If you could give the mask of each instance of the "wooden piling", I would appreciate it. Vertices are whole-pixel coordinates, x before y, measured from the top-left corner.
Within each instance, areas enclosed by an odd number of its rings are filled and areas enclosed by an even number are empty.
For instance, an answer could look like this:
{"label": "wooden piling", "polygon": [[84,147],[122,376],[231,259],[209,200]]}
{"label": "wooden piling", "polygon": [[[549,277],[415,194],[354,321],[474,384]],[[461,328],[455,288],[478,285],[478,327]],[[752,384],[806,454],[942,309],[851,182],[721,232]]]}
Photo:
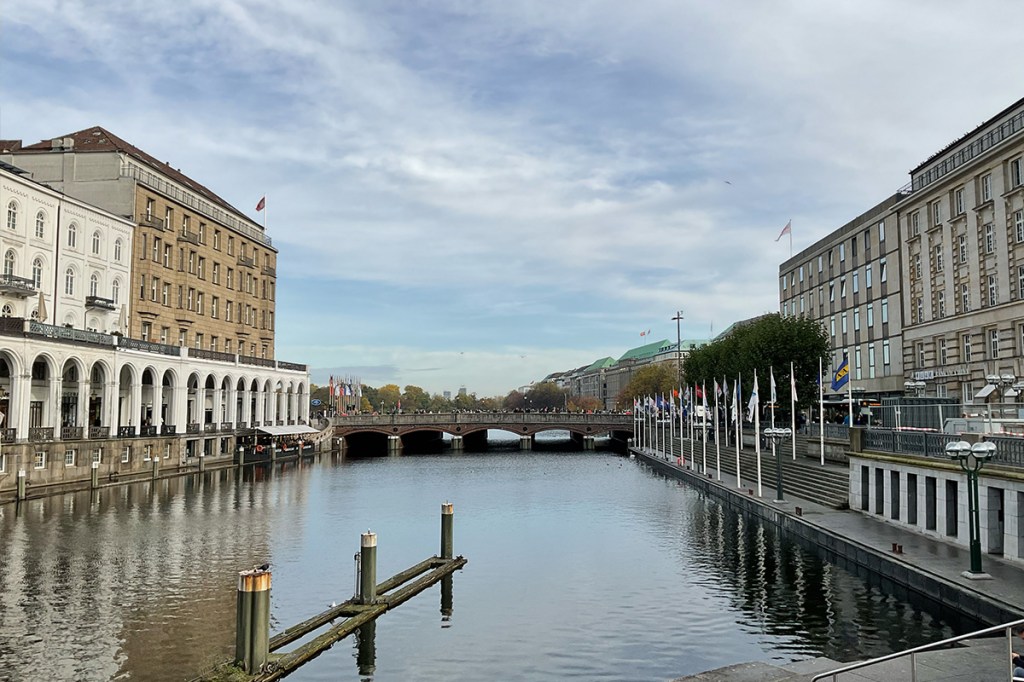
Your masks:
{"label": "wooden piling", "polygon": [[205,472],[206,467],[205,464],[205,452],[200,451],[199,456],[199,472]]}
{"label": "wooden piling", "polygon": [[19,469],[17,476],[17,500],[21,501],[26,499],[27,489],[27,472],[23,469]]}
{"label": "wooden piling", "polygon": [[91,489],[97,489],[99,486],[99,462],[93,461],[91,464],[91,482],[90,480]]}
{"label": "wooden piling", "polygon": [[159,478],[159,456],[152,456],[152,479],[155,480]]}
{"label": "wooden piling", "polygon": [[449,559],[453,558],[453,503],[446,502],[441,505],[441,551],[440,556],[444,559]]}
{"label": "wooden piling", "polygon": [[361,536],[360,564],[360,599],[362,604],[373,604],[376,600],[376,567],[377,537],[375,533],[368,531]]}

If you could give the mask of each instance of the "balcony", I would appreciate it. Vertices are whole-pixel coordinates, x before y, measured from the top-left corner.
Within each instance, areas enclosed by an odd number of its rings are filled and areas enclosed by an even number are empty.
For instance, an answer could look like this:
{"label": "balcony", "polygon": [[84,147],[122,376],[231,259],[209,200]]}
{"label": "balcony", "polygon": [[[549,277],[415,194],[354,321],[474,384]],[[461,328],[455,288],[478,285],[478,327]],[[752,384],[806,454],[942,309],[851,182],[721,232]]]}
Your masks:
{"label": "balcony", "polygon": [[19,277],[8,274],[2,274],[0,277],[0,293],[22,298],[26,298],[35,295],[37,291],[34,281],[29,278]]}
{"label": "balcony", "polygon": [[163,424],[161,427],[161,435],[168,436],[172,436],[176,435],[176,425]]}
{"label": "balcony", "polygon": [[83,427],[73,426],[62,426],[60,432],[62,441],[75,440],[81,440],[83,437]]}
{"label": "balcony", "polygon": [[158,435],[158,427],[154,425],[150,425],[146,426],[140,426],[140,435],[143,437],[153,437]]}
{"label": "balcony", "polygon": [[153,217],[152,215],[143,214],[138,219],[138,223],[140,226],[153,228],[161,231],[165,229],[165,224],[163,219]]}
{"label": "balcony", "polygon": [[16,428],[2,428],[0,431],[0,443],[12,443],[16,441],[17,437]]}
{"label": "balcony", "polygon": [[136,431],[135,427],[131,425],[125,426],[118,426],[117,435],[118,433],[118,438],[134,438],[136,435]]}
{"label": "balcony", "polygon": [[255,267],[255,261],[253,258],[242,255],[238,255],[238,265],[253,268]]}
{"label": "balcony", "polygon": [[201,424],[195,422],[187,424],[186,431],[187,434],[196,434],[201,433]]}
{"label": "balcony", "polygon": [[185,242],[196,245],[200,245],[200,242],[197,234],[187,230],[183,230],[177,234],[177,242]]}
{"label": "balcony", "polygon": [[106,298],[98,296],[87,296],[85,302],[86,308],[99,309],[110,311],[115,310],[115,304],[113,299]]}
{"label": "balcony", "polygon": [[261,273],[267,276],[276,277],[276,268],[268,265],[264,265],[261,269]]}
{"label": "balcony", "polygon": [[33,442],[48,441],[52,441],[54,431],[53,427],[29,427],[29,441]]}
{"label": "balcony", "polygon": [[109,438],[109,426],[94,426],[89,428],[89,440],[100,440]]}

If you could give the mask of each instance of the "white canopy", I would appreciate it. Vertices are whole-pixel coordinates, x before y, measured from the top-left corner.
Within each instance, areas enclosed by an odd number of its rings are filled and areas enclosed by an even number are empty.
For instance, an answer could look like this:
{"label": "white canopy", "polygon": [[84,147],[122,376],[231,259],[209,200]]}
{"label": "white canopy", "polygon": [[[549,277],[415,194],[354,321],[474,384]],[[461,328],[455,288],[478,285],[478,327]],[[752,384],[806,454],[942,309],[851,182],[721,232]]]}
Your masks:
{"label": "white canopy", "polygon": [[995,391],[996,387],[994,384],[987,384],[977,392],[974,397],[975,400],[980,400],[984,401],[989,395]]}
{"label": "white canopy", "polygon": [[308,434],[318,433],[317,430],[306,425],[293,425],[271,426],[267,426],[257,427],[256,430],[260,432],[275,436]]}

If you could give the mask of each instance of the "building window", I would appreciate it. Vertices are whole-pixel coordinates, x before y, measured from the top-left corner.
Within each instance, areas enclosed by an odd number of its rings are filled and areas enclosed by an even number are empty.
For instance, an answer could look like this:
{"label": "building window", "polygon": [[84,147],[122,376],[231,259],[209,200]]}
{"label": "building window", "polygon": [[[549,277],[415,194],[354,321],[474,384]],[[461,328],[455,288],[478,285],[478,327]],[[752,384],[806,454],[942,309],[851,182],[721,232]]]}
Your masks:
{"label": "building window", "polygon": [[883,340],[882,344],[884,372],[885,375],[888,376],[890,372],[890,340]]}
{"label": "building window", "polygon": [[866,309],[866,323],[868,328],[870,329],[874,326],[873,311],[873,303],[868,303]]}
{"label": "building window", "polygon": [[90,275],[89,290],[89,296],[98,296],[98,276],[95,272]]}
{"label": "building window", "polygon": [[[1018,266],[1018,298],[1024,300],[1024,266]],[[1022,351],[1024,351],[1024,347],[1022,347]]]}
{"label": "building window", "polygon": [[211,317],[215,319],[219,317],[219,297],[213,296],[211,299]]}
{"label": "building window", "polygon": [[854,310],[853,315],[854,331],[859,333],[860,329],[860,309],[858,308]]}
{"label": "building window", "polygon": [[835,299],[835,287],[834,282],[829,282],[829,301],[834,303]]}
{"label": "building window", "polygon": [[845,262],[845,243],[841,243],[839,246],[839,259],[841,263]]}
{"label": "building window", "polygon": [[920,323],[924,323],[923,312],[923,298],[918,297],[916,301],[915,309],[916,317],[916,322]]}
{"label": "building window", "polygon": [[989,359],[998,359],[999,355],[999,334],[998,329],[991,329],[989,332]]}
{"label": "building window", "polygon": [[872,264],[867,264],[865,268],[865,287],[869,290],[872,286]]}
{"label": "building window", "polygon": [[197,315],[204,315],[204,296],[203,292],[198,292],[196,300],[197,304]]}
{"label": "building window", "polygon": [[939,364],[943,366],[947,365],[947,343],[945,338],[941,338],[938,340],[939,358]]}
{"label": "building window", "polygon": [[195,344],[196,349],[202,349],[204,340],[204,335],[201,333],[196,333],[194,338]]}
{"label": "building window", "polygon": [[884,283],[887,282],[887,274],[886,259],[882,257],[879,262],[880,270],[880,277],[879,275],[880,282]]}
{"label": "building window", "polygon": [[1022,158],[1018,158],[1010,161],[1010,174],[1012,183],[1014,187],[1017,187],[1024,183],[1024,173],[1022,173]]}
{"label": "building window", "polygon": [[161,328],[160,341],[158,341],[162,344],[167,344],[169,335],[169,327],[165,326]]}
{"label": "building window", "polygon": [[145,445],[143,453],[143,462],[150,462],[152,458],[151,454],[152,450],[152,445]]}
{"label": "building window", "polygon": [[187,345],[187,331],[182,328],[179,332],[179,347],[183,347]]}
{"label": "building window", "polygon": [[220,284],[220,270],[219,263],[214,262],[212,266],[212,280],[213,284]]}
{"label": "building window", "polygon": [[234,240],[233,236],[228,235],[227,251],[228,255],[234,255]]}
{"label": "building window", "polygon": [[881,324],[888,324],[888,299],[881,299]]}
{"label": "building window", "polygon": [[972,348],[972,335],[969,333],[965,333],[962,338],[963,348],[963,355],[962,362],[971,362]]}
{"label": "building window", "polygon": [[99,231],[95,231],[92,237],[92,251],[93,255],[100,255],[100,247],[101,237]]}
{"label": "building window", "polygon": [[852,294],[859,294],[859,275],[856,271],[852,273]]}
{"label": "building window", "polygon": [[131,456],[131,445],[125,445],[122,451],[121,462],[124,463],[129,463]]}
{"label": "building window", "polygon": [[111,296],[112,300],[115,305],[119,303],[120,289],[120,284],[119,280],[115,280],[112,284],[111,290],[112,294]]}
{"label": "building window", "polygon": [[73,296],[75,292],[75,274],[72,268],[68,267],[65,273],[65,294],[69,296]]}
{"label": "building window", "polygon": [[17,202],[13,200],[9,202],[7,209],[7,226],[9,230],[16,230],[17,226],[18,208]]}
{"label": "building window", "polygon": [[991,200],[992,196],[992,179],[991,174],[987,174],[981,178],[981,201],[984,202]]}
{"label": "building window", "polygon": [[911,225],[911,236],[918,236],[920,233],[920,211],[917,211],[910,215]]}
{"label": "building window", "polygon": [[804,267],[802,264],[799,268],[799,272],[798,277],[800,283],[803,283],[804,279]]}
{"label": "building window", "polygon": [[970,312],[970,295],[969,288],[967,284],[961,284],[961,313],[965,313]]}
{"label": "building window", "polygon": [[847,314],[845,312],[841,314],[841,330],[844,335],[848,332],[847,318]]}
{"label": "building window", "polygon": [[916,279],[920,279],[922,275],[922,262],[921,253],[914,254],[913,267],[913,277]]}
{"label": "building window", "polygon": [[994,228],[992,223],[988,223],[984,225],[985,237],[985,250],[987,254],[993,253],[995,244],[994,243],[995,236],[994,235]]}
{"label": "building window", "polygon": [[151,331],[151,322],[143,322],[141,328],[142,341],[150,341]]}
{"label": "building window", "polygon": [[942,221],[941,200],[932,203],[931,207],[932,213],[932,224],[938,226],[936,225],[941,225]]}
{"label": "building window", "polygon": [[8,277],[14,276],[16,261],[16,256],[14,250],[10,249],[4,254],[3,274]]}
{"label": "building window", "polygon": [[159,263],[162,250],[162,240],[154,236],[152,244],[152,253],[151,258],[154,263]]}
{"label": "building window", "polygon": [[873,342],[868,345],[868,379],[874,379],[876,375],[875,360],[875,346]]}
{"label": "building window", "polygon": [[39,211],[36,216],[35,225],[35,237],[40,239],[44,239],[45,229],[45,215],[43,211]]}
{"label": "building window", "polygon": [[926,361],[925,347],[923,342],[917,342],[917,367],[920,369],[924,369]]}
{"label": "building window", "polygon": [[[830,318],[830,331],[833,338],[836,336],[836,319],[834,314]],[[1024,329],[1024,326],[1021,327]]]}
{"label": "building window", "polygon": [[193,310],[194,299],[195,293],[195,288],[188,288],[187,293],[187,304],[186,309],[190,311]]}
{"label": "building window", "polygon": [[935,270],[940,272],[943,268],[943,248],[941,244],[937,244],[934,248],[934,252]]}
{"label": "building window", "polygon": [[35,452],[33,456],[33,465],[35,469],[41,469],[45,468],[46,464],[46,452]]}
{"label": "building window", "polygon": [[846,281],[846,277],[844,276],[840,278],[840,298],[844,300],[847,294]]}
{"label": "building window", "polygon": [[883,220],[878,223],[878,238],[880,242],[885,242],[885,224]]}
{"label": "building window", "polygon": [[855,380],[862,380],[862,349],[858,346],[855,351],[854,355],[855,363]]}
{"label": "building window", "polygon": [[964,189],[961,187],[954,191],[954,203],[955,215],[959,216],[965,212],[964,203]]}
{"label": "building window", "polygon": [[959,262],[964,265],[967,261],[967,238],[966,233],[959,235],[958,242],[959,240]]}
{"label": "building window", "polygon": [[945,317],[945,303],[944,292],[938,292],[937,297],[937,317],[941,319]]}
{"label": "building window", "polygon": [[41,287],[42,271],[43,267],[41,259],[37,258],[33,260],[32,269],[32,278],[34,287],[37,289]]}
{"label": "building window", "polygon": [[205,257],[198,257],[198,268],[197,275],[199,279],[205,279]]}
{"label": "building window", "polygon": [[169,306],[170,289],[171,285],[165,282],[162,286],[161,299],[161,304],[165,306]]}
{"label": "building window", "polygon": [[819,274],[823,272],[823,258],[820,254],[818,257],[818,272]]}
{"label": "building window", "polygon": [[154,206],[155,202],[153,198],[146,198],[145,215],[146,220],[152,220]]}
{"label": "building window", "polygon": [[76,248],[77,240],[77,227],[75,223],[71,223],[68,228],[67,237],[67,246],[72,249]]}
{"label": "building window", "polygon": [[171,268],[171,252],[172,248],[170,244],[165,244],[163,248],[163,256],[162,263],[165,268]]}
{"label": "building window", "polygon": [[64,455],[64,462],[65,466],[75,466],[75,461],[76,451],[73,449],[66,449]]}
{"label": "building window", "polygon": [[987,279],[988,287],[988,302],[989,306],[994,306],[998,304],[997,280],[995,275],[989,275]]}

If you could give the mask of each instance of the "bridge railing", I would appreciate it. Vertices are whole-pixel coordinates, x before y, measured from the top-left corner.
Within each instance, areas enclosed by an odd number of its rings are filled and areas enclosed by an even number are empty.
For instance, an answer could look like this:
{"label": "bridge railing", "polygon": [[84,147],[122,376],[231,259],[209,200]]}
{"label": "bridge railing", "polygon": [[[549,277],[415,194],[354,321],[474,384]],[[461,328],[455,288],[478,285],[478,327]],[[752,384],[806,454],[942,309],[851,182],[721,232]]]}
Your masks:
{"label": "bridge railing", "polygon": [[493,412],[463,412],[459,413],[427,413],[376,415],[352,415],[331,417],[331,424],[337,426],[377,426],[447,424],[486,424],[490,425],[553,424],[581,425],[594,424],[622,426],[631,429],[633,424],[633,416],[626,414],[604,413],[589,414],[585,413],[567,413],[521,412],[515,413]]}

